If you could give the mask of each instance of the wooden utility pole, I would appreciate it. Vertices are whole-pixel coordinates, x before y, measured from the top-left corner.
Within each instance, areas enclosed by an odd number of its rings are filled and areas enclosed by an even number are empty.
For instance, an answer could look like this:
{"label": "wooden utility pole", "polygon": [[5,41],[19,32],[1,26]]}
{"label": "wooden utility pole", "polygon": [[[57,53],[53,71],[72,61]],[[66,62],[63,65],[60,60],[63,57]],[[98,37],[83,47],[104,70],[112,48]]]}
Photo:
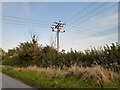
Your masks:
{"label": "wooden utility pole", "polygon": [[[52,24],[52,28],[51,26],[53,32],[56,32],[57,37],[57,50],[59,53],[59,34],[60,32],[63,33],[66,31],[61,31],[61,27],[64,27],[62,26],[66,24],[64,23],[63,23],[60,21],[56,22],[55,21],[53,26]],[[56,31],[55,30],[56,28]]]}

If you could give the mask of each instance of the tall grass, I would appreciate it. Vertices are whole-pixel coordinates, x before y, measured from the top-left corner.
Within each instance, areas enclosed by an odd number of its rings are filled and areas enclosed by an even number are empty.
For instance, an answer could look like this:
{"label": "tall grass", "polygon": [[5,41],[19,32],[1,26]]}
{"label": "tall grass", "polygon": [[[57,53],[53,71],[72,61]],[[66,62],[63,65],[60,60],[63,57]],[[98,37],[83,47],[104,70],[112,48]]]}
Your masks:
{"label": "tall grass", "polygon": [[116,73],[112,71],[108,71],[108,70],[101,67],[102,66],[86,67],[72,66],[68,68],[69,67],[64,67],[63,69],[59,68],[55,68],[51,67],[44,68],[36,66],[29,66],[25,68],[15,67],[13,69],[14,71],[18,71],[18,72],[22,71],[35,73],[41,75],[45,76],[52,80],[53,79],[63,79],[68,78],[72,80],[80,80],[84,81],[89,82],[89,85],[92,85],[94,87],[117,87],[118,85],[118,73]]}

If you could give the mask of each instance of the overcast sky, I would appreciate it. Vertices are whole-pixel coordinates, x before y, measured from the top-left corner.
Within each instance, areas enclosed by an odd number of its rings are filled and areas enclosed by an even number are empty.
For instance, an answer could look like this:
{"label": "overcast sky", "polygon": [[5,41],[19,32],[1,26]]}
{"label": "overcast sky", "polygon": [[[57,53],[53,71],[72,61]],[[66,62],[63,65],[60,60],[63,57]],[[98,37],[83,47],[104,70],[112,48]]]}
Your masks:
{"label": "overcast sky", "polygon": [[118,4],[115,2],[73,2],[62,2],[57,3],[53,2],[43,2],[45,3],[39,2],[5,2],[3,3],[2,4],[2,18],[0,18],[0,22],[2,23],[2,48],[5,50],[18,46],[19,42],[24,42],[28,40],[30,40],[30,33],[36,34],[40,37],[38,39],[40,44],[47,45],[45,44],[50,44],[51,40],[55,41],[55,39],[56,33],[51,31],[51,28],[50,28],[54,21],[58,21],[61,20],[61,21],[66,23],[66,25],[61,29],[67,31],[64,33],[60,33],[60,49],[70,50],[72,48],[78,50],[82,50],[90,48],[90,46],[96,47],[102,45],[108,44],[109,45],[118,41]]}

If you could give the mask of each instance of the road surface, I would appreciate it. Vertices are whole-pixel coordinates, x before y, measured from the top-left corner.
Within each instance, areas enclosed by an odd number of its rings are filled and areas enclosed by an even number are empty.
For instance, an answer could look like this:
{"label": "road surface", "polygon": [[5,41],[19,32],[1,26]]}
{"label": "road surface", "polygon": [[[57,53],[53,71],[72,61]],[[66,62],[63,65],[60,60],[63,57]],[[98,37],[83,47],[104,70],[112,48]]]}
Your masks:
{"label": "road surface", "polygon": [[27,85],[26,85],[20,81],[17,80],[8,76],[4,74],[0,73],[1,76],[2,74],[2,88],[33,88],[31,87]]}

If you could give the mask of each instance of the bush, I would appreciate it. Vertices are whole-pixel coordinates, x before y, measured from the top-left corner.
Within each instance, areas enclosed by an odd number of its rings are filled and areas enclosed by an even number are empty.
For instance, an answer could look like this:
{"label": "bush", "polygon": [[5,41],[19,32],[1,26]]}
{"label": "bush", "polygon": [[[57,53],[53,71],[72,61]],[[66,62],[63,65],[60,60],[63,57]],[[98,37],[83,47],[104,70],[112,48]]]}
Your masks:
{"label": "bush", "polygon": [[111,70],[117,72],[120,70],[120,45],[116,43],[115,45],[113,42],[111,46],[106,45],[102,47],[103,46],[96,48],[92,48],[89,50],[85,50],[85,52],[84,53],[80,51],[76,51],[71,50],[71,51],[66,53],[58,52],[54,48],[54,47],[46,45],[46,46],[39,45],[34,37],[30,42],[28,42],[20,43],[20,45],[14,49],[8,51],[8,52],[5,56],[3,62],[4,65],[9,65],[13,66],[14,65],[23,66],[25,67],[31,65],[36,65],[42,67],[57,67],[63,68],[64,66],[69,67],[71,67],[73,65],[81,66],[81,65],[85,67],[91,67],[95,65],[99,65],[103,67],[104,68],[108,68],[106,69]]}

